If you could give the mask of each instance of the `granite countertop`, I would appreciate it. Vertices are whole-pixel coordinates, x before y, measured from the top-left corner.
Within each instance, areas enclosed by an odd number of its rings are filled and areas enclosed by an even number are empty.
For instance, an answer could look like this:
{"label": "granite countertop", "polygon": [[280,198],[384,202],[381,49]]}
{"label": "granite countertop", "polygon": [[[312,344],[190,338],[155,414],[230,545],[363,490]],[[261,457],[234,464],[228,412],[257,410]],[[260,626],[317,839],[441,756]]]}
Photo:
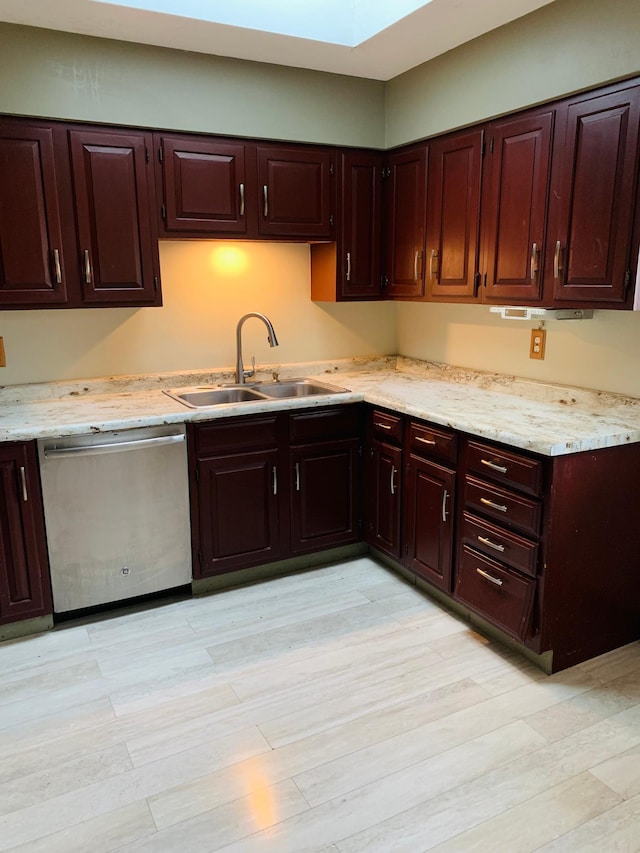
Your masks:
{"label": "granite countertop", "polygon": [[363,401],[542,455],[553,456],[640,441],[640,399],[610,393],[537,382],[404,358],[389,357],[374,359],[365,358],[291,365],[273,365],[259,373],[255,381],[270,381],[272,370],[279,370],[281,379],[297,376],[314,376],[347,389],[348,393],[260,402],[239,403],[206,409],[190,409],[163,393],[163,389],[233,382],[231,372],[223,370],[118,377],[6,387],[0,389],[0,441],[31,440],[156,425],[210,420],[235,415],[296,409]]}

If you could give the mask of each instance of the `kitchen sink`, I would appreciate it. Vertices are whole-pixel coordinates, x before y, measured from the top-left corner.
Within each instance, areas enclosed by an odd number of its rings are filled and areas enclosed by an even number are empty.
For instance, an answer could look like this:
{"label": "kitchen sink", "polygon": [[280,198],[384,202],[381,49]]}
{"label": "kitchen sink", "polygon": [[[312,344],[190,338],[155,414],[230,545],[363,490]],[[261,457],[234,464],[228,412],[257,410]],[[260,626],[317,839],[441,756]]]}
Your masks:
{"label": "kitchen sink", "polygon": [[294,379],[289,381],[266,383],[251,386],[264,395],[275,398],[290,398],[323,395],[341,393],[348,393],[347,389],[342,388],[323,383],[312,379]]}
{"label": "kitchen sink", "polygon": [[276,398],[280,399],[306,397],[342,393],[348,393],[347,389],[334,386],[311,379],[300,378],[282,382],[278,381],[247,385],[236,385],[225,387],[198,387],[168,390],[163,391],[169,396],[181,403],[191,408],[203,408],[242,402],[258,402]]}

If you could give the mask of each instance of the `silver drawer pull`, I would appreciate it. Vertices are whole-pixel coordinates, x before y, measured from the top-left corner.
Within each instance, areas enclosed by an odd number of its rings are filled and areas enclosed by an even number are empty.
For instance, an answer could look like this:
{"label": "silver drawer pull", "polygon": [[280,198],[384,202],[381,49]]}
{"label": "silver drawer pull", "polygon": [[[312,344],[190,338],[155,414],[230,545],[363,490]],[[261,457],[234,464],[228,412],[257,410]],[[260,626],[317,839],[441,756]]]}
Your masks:
{"label": "silver drawer pull", "polygon": [[396,488],[395,483],[395,474],[397,473],[397,469],[393,466],[392,465],[391,472],[390,483],[390,487],[391,495],[395,495]]}
{"label": "silver drawer pull", "polygon": [[533,242],[532,247],[530,263],[530,277],[532,281],[535,280],[536,275],[539,269],[538,260],[539,250],[536,242]]}
{"label": "silver drawer pull", "polygon": [[268,217],[269,210],[268,199],[268,189],[267,185],[263,185],[263,214],[264,218]]}
{"label": "silver drawer pull", "polygon": [[244,217],[245,213],[245,184],[240,182],[239,186],[240,204],[240,208],[239,215]]}
{"label": "silver drawer pull", "polygon": [[86,284],[90,284],[92,280],[92,273],[90,257],[89,250],[84,250],[84,276]]}
{"label": "silver drawer pull", "polygon": [[438,250],[432,248],[430,256],[430,278],[436,278],[437,274],[436,263],[438,259]]}
{"label": "silver drawer pull", "polygon": [[480,502],[492,508],[501,512],[508,512],[508,506],[504,505],[497,504],[485,498],[480,498]]}
{"label": "silver drawer pull", "polygon": [[436,445],[436,441],[435,440],[423,438],[419,436],[416,436],[416,441],[423,443],[427,445],[435,446]]}
{"label": "silver drawer pull", "polygon": [[507,473],[507,467],[499,465],[489,460],[481,459],[481,464],[482,464],[500,473],[505,474]]}
{"label": "silver drawer pull", "polygon": [[346,256],[346,280],[349,281],[351,280],[351,253],[347,251]]}
{"label": "silver drawer pull", "polygon": [[28,502],[28,495],[26,475],[25,467],[20,466],[20,470],[22,491],[22,496],[23,502]]}
{"label": "silver drawer pull", "polygon": [[298,462],[296,462],[295,465],[295,485],[296,491],[300,491],[300,466]]}
{"label": "silver drawer pull", "polygon": [[445,522],[447,521],[447,517],[446,502],[449,497],[449,492],[445,489],[443,493],[442,506],[442,521]]}
{"label": "silver drawer pull", "polygon": [[487,546],[495,550],[500,552],[504,552],[505,548],[503,545],[498,544],[494,543],[486,537],[478,536],[477,540]]}
{"label": "silver drawer pull", "polygon": [[61,284],[62,282],[62,275],[60,259],[60,253],[58,248],[53,250],[55,277],[56,283]]}
{"label": "silver drawer pull", "polygon": [[478,567],[477,566],[476,572],[481,576],[493,584],[499,587],[503,586],[503,580],[494,577],[485,571]]}
{"label": "silver drawer pull", "polygon": [[275,466],[274,465],[272,474],[273,478],[273,495],[277,495],[278,491],[277,476],[277,470]]}
{"label": "silver drawer pull", "polygon": [[381,429],[390,430],[392,429],[392,426],[386,424],[374,422],[374,427],[377,428]]}
{"label": "silver drawer pull", "polygon": [[556,243],[554,255],[554,277],[557,281],[560,277],[561,265],[561,241],[557,241]]}

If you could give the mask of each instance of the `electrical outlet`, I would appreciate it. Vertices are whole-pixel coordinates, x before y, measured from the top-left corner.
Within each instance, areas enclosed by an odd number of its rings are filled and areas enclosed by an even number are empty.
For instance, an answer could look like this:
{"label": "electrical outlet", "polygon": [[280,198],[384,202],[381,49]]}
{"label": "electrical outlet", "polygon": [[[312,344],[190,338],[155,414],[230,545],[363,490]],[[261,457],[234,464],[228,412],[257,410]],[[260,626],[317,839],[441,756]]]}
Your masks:
{"label": "electrical outlet", "polygon": [[542,329],[531,329],[530,350],[529,357],[532,359],[536,359],[543,360],[545,356],[546,330]]}
{"label": "electrical outlet", "polygon": [[6,367],[6,358],[3,337],[0,337],[0,367]]}

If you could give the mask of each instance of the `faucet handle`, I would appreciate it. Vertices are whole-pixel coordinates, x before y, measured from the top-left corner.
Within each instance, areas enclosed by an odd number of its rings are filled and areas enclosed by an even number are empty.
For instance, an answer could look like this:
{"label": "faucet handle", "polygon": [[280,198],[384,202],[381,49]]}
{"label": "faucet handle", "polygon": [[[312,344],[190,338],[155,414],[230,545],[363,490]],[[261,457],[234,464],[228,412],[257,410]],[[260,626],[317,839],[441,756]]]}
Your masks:
{"label": "faucet handle", "polygon": [[256,360],[255,362],[255,356],[252,356],[251,359],[252,369],[250,370],[244,370],[243,373],[245,378],[249,378],[255,375],[256,370],[255,369]]}
{"label": "faucet handle", "polygon": [[279,382],[279,375],[278,371],[273,371],[272,374],[272,378],[274,382]]}

